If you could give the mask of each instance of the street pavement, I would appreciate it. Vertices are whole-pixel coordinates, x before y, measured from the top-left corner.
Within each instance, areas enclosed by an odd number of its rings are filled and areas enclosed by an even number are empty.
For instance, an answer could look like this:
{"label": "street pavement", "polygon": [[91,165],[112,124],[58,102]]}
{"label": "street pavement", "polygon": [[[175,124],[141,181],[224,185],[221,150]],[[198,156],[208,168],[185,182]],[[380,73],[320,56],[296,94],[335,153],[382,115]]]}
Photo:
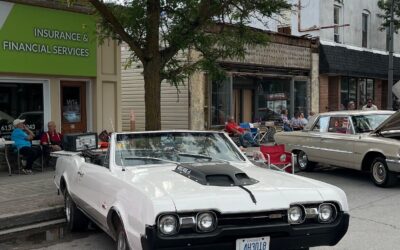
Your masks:
{"label": "street pavement", "polygon": [[[351,217],[349,231],[341,241],[335,247],[321,247],[313,248],[313,250],[324,250],[328,249],[347,250],[362,250],[399,249],[400,243],[400,216],[397,215],[400,205],[400,182],[395,187],[387,189],[378,188],[372,184],[368,175],[357,171],[326,166],[322,166],[317,168],[314,172],[297,174],[326,182],[341,187],[346,193],[349,201]],[[114,244],[108,236],[100,231],[96,230],[88,232],[68,235],[62,240],[57,242],[41,244],[35,244],[31,243],[24,245],[19,245],[17,249],[40,249],[47,250],[90,249],[103,250],[114,249]]]}

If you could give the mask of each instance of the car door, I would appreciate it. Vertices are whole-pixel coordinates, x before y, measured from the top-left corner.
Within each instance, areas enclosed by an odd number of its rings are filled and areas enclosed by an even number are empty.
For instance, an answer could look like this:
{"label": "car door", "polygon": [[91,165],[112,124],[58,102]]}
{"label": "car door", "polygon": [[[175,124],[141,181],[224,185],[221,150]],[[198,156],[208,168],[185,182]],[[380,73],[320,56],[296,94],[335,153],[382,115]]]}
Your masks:
{"label": "car door", "polygon": [[349,116],[344,116],[339,115],[329,117],[329,123],[327,132],[321,137],[321,151],[322,151],[320,156],[324,158],[323,162],[334,165],[338,166],[347,167],[354,167],[354,147],[355,141],[359,138],[354,132],[351,120]]}
{"label": "car door", "polygon": [[329,117],[324,116],[320,116],[313,126],[310,129],[307,133],[307,135],[302,138],[301,137],[303,147],[302,149],[307,155],[310,161],[321,162],[322,158],[320,157],[321,153],[321,149],[320,145],[321,141],[321,136],[326,132],[329,120]]}
{"label": "car door", "polygon": [[83,200],[84,205],[83,209],[90,215],[92,219],[104,226],[107,224],[106,220],[107,212],[114,202],[115,196],[118,189],[117,181],[115,176],[108,167],[108,164],[95,164],[90,162],[86,162],[81,165],[78,183],[80,196]]}

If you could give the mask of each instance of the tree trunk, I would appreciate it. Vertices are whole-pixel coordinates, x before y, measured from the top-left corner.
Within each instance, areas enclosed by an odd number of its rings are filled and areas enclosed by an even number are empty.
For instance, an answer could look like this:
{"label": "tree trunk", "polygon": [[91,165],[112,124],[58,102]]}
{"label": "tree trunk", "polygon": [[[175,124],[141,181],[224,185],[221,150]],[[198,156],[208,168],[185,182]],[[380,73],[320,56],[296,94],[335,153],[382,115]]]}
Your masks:
{"label": "tree trunk", "polygon": [[161,93],[160,68],[160,61],[159,57],[154,59],[151,61],[147,62],[144,66],[145,95],[145,128],[147,131],[152,130],[161,130],[161,107],[160,109],[161,101],[160,97]]}

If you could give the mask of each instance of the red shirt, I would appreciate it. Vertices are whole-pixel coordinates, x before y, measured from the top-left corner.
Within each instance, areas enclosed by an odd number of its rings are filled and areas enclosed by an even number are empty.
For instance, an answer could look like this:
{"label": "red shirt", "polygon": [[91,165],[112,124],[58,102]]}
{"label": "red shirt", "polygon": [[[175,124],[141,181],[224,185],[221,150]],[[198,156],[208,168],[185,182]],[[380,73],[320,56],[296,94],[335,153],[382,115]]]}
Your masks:
{"label": "red shirt", "polygon": [[234,122],[228,122],[225,127],[226,130],[229,134],[234,133],[232,134],[236,133],[236,130],[240,132],[240,133],[244,133],[245,130],[239,126],[239,125]]}
{"label": "red shirt", "polygon": [[44,132],[42,136],[40,141],[42,145],[43,144],[61,145],[62,139],[62,135],[60,133],[54,132],[56,133]]}

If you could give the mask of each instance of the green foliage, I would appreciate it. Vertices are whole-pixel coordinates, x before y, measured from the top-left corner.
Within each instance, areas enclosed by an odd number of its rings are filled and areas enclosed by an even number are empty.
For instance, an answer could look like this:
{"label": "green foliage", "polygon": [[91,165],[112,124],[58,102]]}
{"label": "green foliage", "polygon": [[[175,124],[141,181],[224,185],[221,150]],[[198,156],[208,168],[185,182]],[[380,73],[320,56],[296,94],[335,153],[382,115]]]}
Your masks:
{"label": "green foliage", "polygon": [[[391,4],[391,0],[379,0],[378,2],[378,6],[383,12],[382,14],[378,14],[378,17],[382,18],[383,20],[382,24],[380,29],[383,30],[389,27],[390,25],[390,14]],[[400,27],[400,0],[394,0],[394,29],[396,34]]]}
{"label": "green foliage", "polygon": [[[203,70],[209,73],[213,78],[220,79],[224,77],[224,71],[216,62],[224,58],[244,58],[246,51],[246,47],[259,44],[265,44],[269,41],[266,33],[248,27],[252,19],[265,20],[270,17],[275,17],[283,11],[291,7],[286,0],[127,0],[123,1],[109,1],[105,4],[133,42],[129,43],[121,34],[115,30],[115,25],[101,15],[100,22],[100,38],[111,37],[121,42],[127,42],[133,52],[127,63],[138,60],[145,64],[147,60],[151,60],[153,55],[159,53],[161,60],[158,70],[161,77],[160,81],[166,79],[176,86],[180,84],[191,74],[197,70]],[[159,46],[156,50],[148,45],[152,42],[149,36],[151,28],[149,6],[156,6],[160,11],[158,26],[160,37],[158,42]],[[200,57],[193,60],[188,60],[187,54],[190,49],[200,52]],[[138,49],[143,53],[143,57],[137,54]]]}

